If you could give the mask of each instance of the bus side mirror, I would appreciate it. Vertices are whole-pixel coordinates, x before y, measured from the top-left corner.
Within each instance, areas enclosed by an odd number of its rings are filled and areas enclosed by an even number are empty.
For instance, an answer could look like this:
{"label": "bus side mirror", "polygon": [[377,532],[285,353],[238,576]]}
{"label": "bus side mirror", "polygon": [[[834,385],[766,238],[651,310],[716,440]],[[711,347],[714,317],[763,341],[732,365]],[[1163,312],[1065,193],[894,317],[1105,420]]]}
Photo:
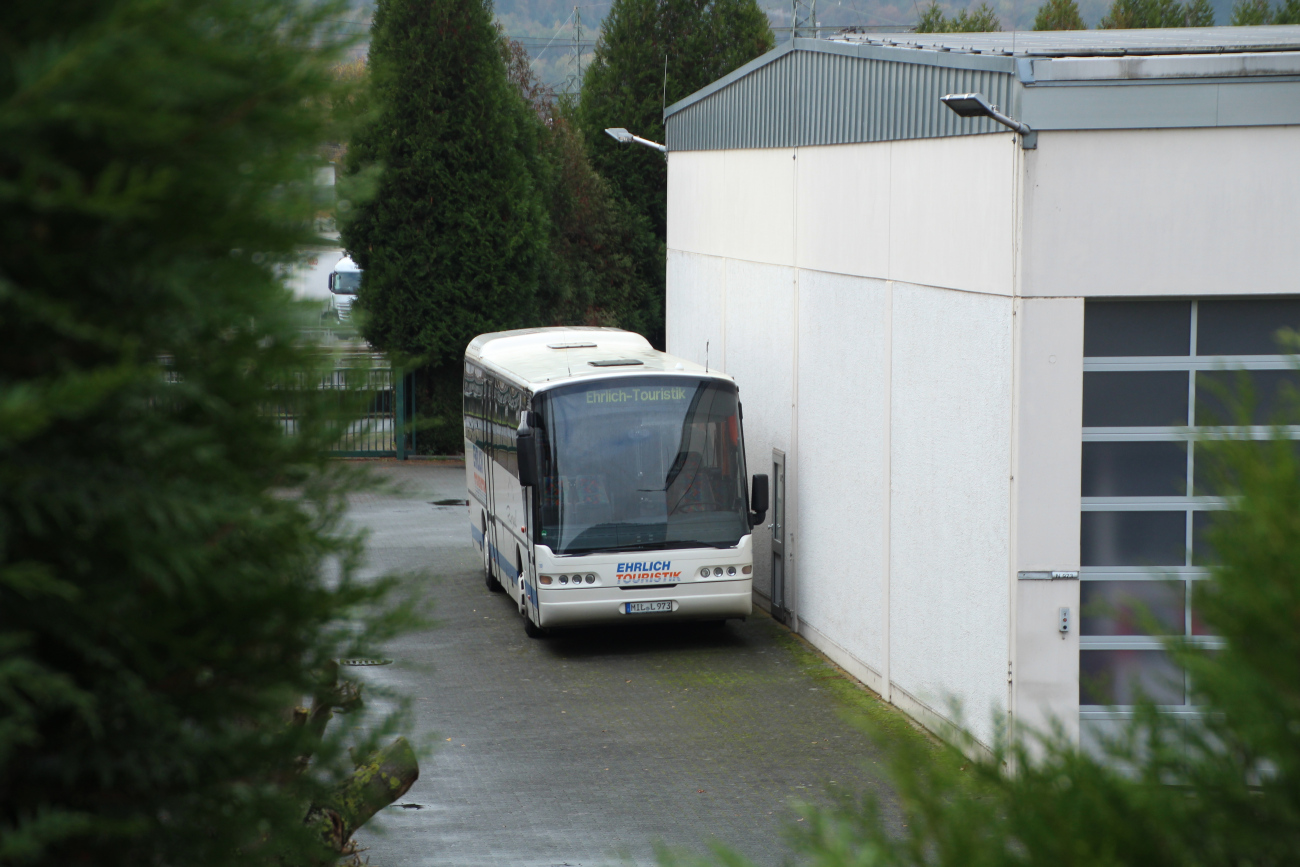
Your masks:
{"label": "bus side mirror", "polygon": [[517,454],[518,476],[521,486],[536,487],[538,482],[537,477],[537,461],[534,429],[530,426],[532,412],[524,412],[523,420],[517,434]]}
{"label": "bus side mirror", "polygon": [[752,488],[750,500],[751,509],[749,520],[751,528],[763,522],[769,507],[769,477],[765,474],[757,474],[752,477]]}
{"label": "bus side mirror", "polygon": [[336,275],[332,273],[328,275],[328,287],[331,293],[334,292],[335,284],[335,279]]}

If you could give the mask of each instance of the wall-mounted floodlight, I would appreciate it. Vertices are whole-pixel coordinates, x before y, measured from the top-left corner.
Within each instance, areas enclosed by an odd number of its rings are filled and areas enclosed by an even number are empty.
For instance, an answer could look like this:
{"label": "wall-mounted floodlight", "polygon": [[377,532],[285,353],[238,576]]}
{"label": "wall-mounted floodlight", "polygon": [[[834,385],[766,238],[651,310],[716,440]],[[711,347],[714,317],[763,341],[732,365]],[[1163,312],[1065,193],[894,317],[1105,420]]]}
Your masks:
{"label": "wall-mounted floodlight", "polygon": [[663,154],[667,154],[667,146],[659,144],[632,134],[627,130],[623,128],[608,128],[604,131],[621,144],[629,144],[636,143],[656,150]]}
{"label": "wall-mounted floodlight", "polygon": [[988,117],[1022,135],[1022,148],[1031,149],[1036,148],[1036,133],[1025,123],[1012,119],[1000,111],[996,105],[991,105],[981,93],[967,93],[965,94],[948,94],[940,98],[945,105],[960,117]]}

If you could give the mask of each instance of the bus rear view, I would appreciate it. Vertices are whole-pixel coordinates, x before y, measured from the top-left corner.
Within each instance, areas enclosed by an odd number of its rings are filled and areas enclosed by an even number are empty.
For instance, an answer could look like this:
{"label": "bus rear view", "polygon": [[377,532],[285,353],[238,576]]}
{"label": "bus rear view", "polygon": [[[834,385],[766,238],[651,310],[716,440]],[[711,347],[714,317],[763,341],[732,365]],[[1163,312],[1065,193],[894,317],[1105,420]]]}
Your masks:
{"label": "bus rear view", "polygon": [[722,620],[747,616],[752,606],[752,529],[766,511],[766,476],[756,476],[751,487],[746,476],[741,410],[736,387],[729,377],[655,351],[638,336],[611,329],[533,329],[478,338],[466,356],[466,444],[471,526],[483,552],[488,587],[507,592],[519,607],[530,636],[548,628],[636,620]]}

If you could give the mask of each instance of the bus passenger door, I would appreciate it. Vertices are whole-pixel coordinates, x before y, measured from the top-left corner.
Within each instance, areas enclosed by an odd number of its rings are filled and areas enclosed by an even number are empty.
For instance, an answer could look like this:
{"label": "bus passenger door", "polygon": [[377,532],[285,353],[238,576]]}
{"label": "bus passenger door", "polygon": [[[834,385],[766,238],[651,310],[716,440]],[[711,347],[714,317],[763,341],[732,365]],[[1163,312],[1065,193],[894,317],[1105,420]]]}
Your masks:
{"label": "bus passenger door", "polygon": [[771,522],[768,526],[771,531],[771,615],[781,623],[787,623],[789,614],[786,596],[785,567],[785,504],[786,495],[785,478],[785,453],[774,448],[772,460]]}

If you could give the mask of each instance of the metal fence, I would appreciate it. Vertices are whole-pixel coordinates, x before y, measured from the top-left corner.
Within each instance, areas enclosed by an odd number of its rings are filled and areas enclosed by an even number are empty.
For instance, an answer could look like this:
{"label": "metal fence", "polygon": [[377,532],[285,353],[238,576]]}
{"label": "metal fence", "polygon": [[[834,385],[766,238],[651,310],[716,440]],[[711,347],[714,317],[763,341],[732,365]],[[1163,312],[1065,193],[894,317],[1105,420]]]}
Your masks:
{"label": "metal fence", "polygon": [[301,374],[286,384],[275,401],[266,406],[266,413],[275,418],[287,435],[295,435],[298,431],[301,394],[309,389],[331,393],[337,397],[339,417],[351,419],[338,431],[332,454],[341,457],[394,457],[404,460],[410,447],[410,407],[408,383],[409,375],[389,367],[345,366],[317,375]]}

